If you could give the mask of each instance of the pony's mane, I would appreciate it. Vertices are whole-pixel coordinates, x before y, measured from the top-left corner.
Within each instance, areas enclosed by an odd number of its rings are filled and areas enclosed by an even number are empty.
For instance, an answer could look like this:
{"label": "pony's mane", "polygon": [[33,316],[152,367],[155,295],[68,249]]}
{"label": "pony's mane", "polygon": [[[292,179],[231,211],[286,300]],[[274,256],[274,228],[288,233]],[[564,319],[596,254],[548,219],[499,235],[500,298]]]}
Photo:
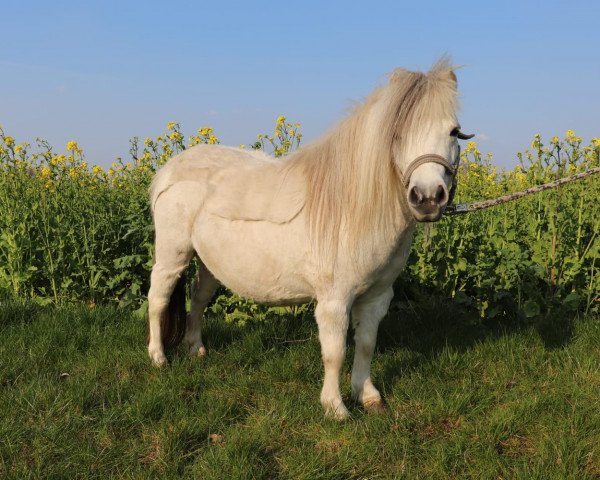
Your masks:
{"label": "pony's mane", "polygon": [[286,167],[292,169],[301,168],[306,180],[306,214],[311,240],[320,260],[326,261],[335,257],[339,241],[343,238],[357,262],[365,254],[361,239],[374,229],[394,242],[398,223],[409,218],[404,190],[394,157],[401,153],[404,138],[417,134],[417,128],[442,115],[453,115],[456,108],[456,79],[450,62],[444,58],[436,63],[427,74],[399,69],[392,72],[388,84],[375,90],[333,129],[315,142],[300,149],[289,157]]}

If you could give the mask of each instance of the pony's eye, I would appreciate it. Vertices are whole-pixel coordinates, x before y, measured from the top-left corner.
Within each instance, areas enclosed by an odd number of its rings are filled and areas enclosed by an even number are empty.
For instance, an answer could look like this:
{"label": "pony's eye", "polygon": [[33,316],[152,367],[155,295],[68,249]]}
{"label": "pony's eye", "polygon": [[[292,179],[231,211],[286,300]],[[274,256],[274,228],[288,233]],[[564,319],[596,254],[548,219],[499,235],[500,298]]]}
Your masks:
{"label": "pony's eye", "polygon": [[450,136],[455,137],[457,137],[460,131],[459,127],[454,127],[450,133]]}

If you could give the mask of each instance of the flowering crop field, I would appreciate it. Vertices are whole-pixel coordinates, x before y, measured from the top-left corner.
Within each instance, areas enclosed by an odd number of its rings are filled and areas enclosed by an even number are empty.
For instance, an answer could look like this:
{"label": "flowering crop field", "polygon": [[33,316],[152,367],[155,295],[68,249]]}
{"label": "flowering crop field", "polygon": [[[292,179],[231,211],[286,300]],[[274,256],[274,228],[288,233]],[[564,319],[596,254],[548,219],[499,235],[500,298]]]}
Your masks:
{"label": "flowering crop field", "polygon": [[[237,479],[492,478],[598,478],[600,474],[600,419],[598,415],[600,255],[600,178],[589,178],[509,204],[419,227],[407,269],[396,284],[397,297],[380,329],[372,372],[387,404],[387,414],[372,416],[349,402],[352,418],[343,424],[324,419],[318,399],[323,374],[317,330],[309,306],[290,309],[262,307],[222,290],[207,313],[202,333],[209,355],[192,359],[181,351],[170,352],[170,366],[160,370],[152,367],[144,347],[146,298],[154,238],[146,194],[154,171],[176,153],[193,144],[219,142],[209,126],[186,138],[177,123],[168,123],[166,133],[154,138],[132,139],[129,157],[106,168],[87,164],[80,145],[72,140],[61,153],[42,140],[33,148],[0,130],[0,478],[233,478]],[[457,202],[473,201],[515,191],[600,165],[600,139],[586,145],[570,130],[562,139],[535,137],[516,168],[501,172],[473,141],[463,150]],[[263,148],[281,156],[298,147],[301,137],[298,126],[278,117],[273,134],[261,135],[247,148]],[[342,394],[349,396],[349,376],[342,375]],[[345,371],[349,370],[353,349],[350,341]]]}
{"label": "flowering crop field", "polygon": [[[38,140],[36,147],[16,141],[0,128],[0,296],[7,298],[30,298],[41,304],[81,301],[91,304],[116,303],[143,311],[153,253],[153,232],[146,193],[154,172],[173,155],[197,143],[219,143],[213,129],[205,126],[186,139],[178,123],[169,122],[165,133],[155,138],[132,139],[128,160],[119,159],[107,169],[88,164],[77,141],[69,141],[64,152],[55,151],[47,142]],[[600,209],[596,208],[600,192],[600,178],[591,178],[482,212],[442,219],[438,224],[419,227],[408,268],[397,284],[397,291],[409,297],[434,292],[445,295],[486,317],[518,314],[533,317],[557,307],[573,310],[598,311],[600,291]],[[600,139],[594,138],[588,146],[571,130],[561,139],[555,136],[546,143],[536,134],[529,149],[519,154],[520,164],[512,170],[501,171],[494,165],[491,154],[483,155],[475,142],[469,142],[462,154],[457,202],[472,201],[517,191],[600,165]],[[258,135],[256,142],[248,147],[272,150],[279,157],[298,147],[302,136],[299,124],[287,122],[282,115],[276,121],[274,134]],[[214,307],[229,319],[240,321],[265,317],[270,311],[224,292]]]}

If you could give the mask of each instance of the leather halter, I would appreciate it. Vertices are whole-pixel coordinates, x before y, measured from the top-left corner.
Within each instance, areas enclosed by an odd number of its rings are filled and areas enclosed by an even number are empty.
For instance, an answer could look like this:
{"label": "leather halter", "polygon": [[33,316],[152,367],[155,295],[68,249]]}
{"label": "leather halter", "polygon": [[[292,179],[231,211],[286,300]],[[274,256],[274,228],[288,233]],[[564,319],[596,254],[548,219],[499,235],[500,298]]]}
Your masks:
{"label": "leather halter", "polygon": [[452,164],[445,158],[443,156],[436,154],[426,154],[418,157],[412,162],[407,169],[403,174],[403,182],[406,188],[408,187],[412,173],[420,166],[427,163],[436,163],[441,165],[445,167],[446,171],[453,177],[456,173],[455,169],[456,163]]}
{"label": "leather halter", "polygon": [[402,180],[406,188],[408,187],[412,173],[420,166],[427,163],[435,163],[443,166],[448,174],[452,177],[452,183],[448,193],[448,200],[446,207],[452,203],[457,187],[457,175],[460,158],[460,145],[458,145],[457,153],[453,163],[451,163],[443,156],[436,154],[425,154],[418,157],[410,163],[406,171],[402,173]]}

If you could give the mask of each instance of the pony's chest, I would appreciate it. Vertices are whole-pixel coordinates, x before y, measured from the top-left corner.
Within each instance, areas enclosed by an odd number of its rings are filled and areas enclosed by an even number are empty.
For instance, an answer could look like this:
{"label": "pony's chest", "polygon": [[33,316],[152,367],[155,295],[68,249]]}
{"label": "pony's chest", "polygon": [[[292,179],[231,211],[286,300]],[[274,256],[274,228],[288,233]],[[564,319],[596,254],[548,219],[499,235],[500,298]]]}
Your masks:
{"label": "pony's chest", "polygon": [[393,247],[389,249],[389,253],[380,264],[364,275],[363,281],[358,284],[356,291],[356,296],[359,296],[368,291],[377,290],[385,290],[391,286],[404,268],[407,262],[410,252],[415,228],[411,226],[400,234]]}

